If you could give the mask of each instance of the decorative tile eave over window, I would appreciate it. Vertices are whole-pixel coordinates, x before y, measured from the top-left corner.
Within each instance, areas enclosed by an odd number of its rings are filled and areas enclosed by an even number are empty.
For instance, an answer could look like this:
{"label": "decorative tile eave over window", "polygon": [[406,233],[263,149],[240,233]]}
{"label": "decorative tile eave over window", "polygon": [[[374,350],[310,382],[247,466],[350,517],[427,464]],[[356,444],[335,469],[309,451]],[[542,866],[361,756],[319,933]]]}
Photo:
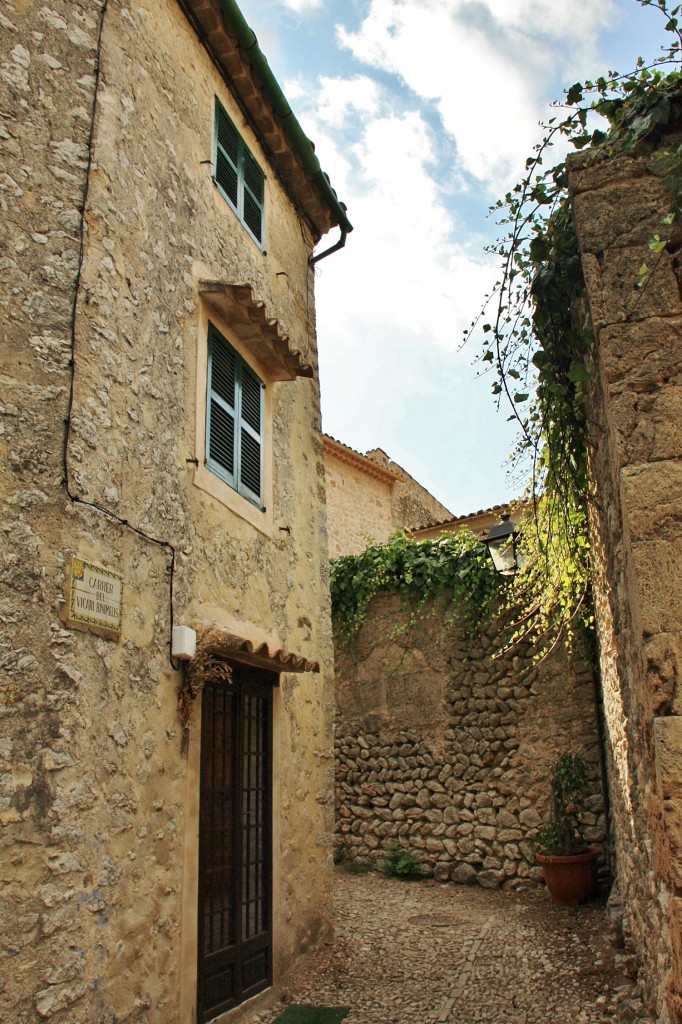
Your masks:
{"label": "decorative tile eave over window", "polygon": [[209,652],[213,657],[229,659],[277,673],[293,673],[320,672],[320,662],[310,660],[281,648],[272,648],[265,642],[253,642],[216,627],[206,627],[197,629],[197,651]]}
{"label": "decorative tile eave over window", "polygon": [[297,377],[313,378],[314,372],[313,367],[304,361],[301,353],[291,347],[289,336],[276,319],[269,316],[264,302],[255,298],[252,287],[248,284],[236,285],[218,281],[200,281],[199,292],[203,299],[221,315],[239,340],[252,353],[271,381],[293,380]]}

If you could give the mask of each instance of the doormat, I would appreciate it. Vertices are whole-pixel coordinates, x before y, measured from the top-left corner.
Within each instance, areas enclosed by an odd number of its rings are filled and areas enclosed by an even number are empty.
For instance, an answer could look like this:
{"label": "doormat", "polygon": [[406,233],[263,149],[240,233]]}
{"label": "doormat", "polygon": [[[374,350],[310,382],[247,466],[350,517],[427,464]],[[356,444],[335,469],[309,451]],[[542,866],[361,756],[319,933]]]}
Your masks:
{"label": "doormat", "polygon": [[321,1007],[291,1004],[276,1019],[272,1024],[339,1024],[349,1012],[349,1007]]}

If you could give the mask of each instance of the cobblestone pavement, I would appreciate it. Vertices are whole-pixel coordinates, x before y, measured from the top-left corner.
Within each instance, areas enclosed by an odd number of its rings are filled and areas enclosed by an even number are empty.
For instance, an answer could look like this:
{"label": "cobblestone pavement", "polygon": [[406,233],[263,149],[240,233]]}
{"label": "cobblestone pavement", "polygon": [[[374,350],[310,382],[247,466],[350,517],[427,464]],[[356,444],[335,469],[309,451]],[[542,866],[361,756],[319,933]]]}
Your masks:
{"label": "cobblestone pavement", "polygon": [[633,982],[621,972],[629,963],[608,941],[605,908],[597,902],[575,909],[554,907],[546,891],[506,892],[427,881],[410,883],[377,875],[350,875],[337,870],[335,877],[335,940],[312,953],[299,965],[280,1003],[255,1017],[258,1024],[271,1024],[287,1002],[351,1007],[345,1024],[602,1024],[607,1021],[640,1021]]}

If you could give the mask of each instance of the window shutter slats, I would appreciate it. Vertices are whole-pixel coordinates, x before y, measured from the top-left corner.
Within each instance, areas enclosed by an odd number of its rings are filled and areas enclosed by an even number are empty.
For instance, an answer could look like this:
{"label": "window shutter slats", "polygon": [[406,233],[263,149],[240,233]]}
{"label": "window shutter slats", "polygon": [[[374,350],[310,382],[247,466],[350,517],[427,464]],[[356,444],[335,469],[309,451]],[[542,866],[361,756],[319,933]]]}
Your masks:
{"label": "window shutter slats", "polygon": [[262,212],[261,207],[256,204],[245,189],[244,196],[244,221],[259,242],[262,240]]}
{"label": "window shutter slats", "polygon": [[241,484],[254,494],[261,495],[261,448],[262,398],[262,385],[259,379],[250,371],[246,365],[242,363],[241,386],[241,418],[242,422],[239,472]]}
{"label": "window shutter slats", "polygon": [[218,103],[217,110],[217,128],[218,144],[232,163],[236,170],[239,160],[239,144],[240,140],[238,132],[222,106]]}
{"label": "window shutter slats", "polygon": [[256,203],[262,205],[264,193],[264,176],[262,170],[249,152],[245,147],[244,158],[244,176],[245,184],[252,195]]}
{"label": "window shutter slats", "polygon": [[262,225],[264,190],[264,174],[250,153],[245,150],[244,157],[244,218],[247,225],[260,242],[262,236]]}
{"label": "window shutter slats", "polygon": [[215,181],[241,221],[260,245],[263,239],[265,175],[246,145],[225,110],[216,97],[215,136]]}
{"label": "window shutter slats", "polygon": [[251,428],[260,436],[261,428],[261,383],[246,367],[242,366],[242,417]]}
{"label": "window shutter slats", "polygon": [[216,393],[233,409],[235,408],[236,358],[235,353],[212,337],[212,377],[211,382],[212,390]]}
{"label": "window shutter slats", "polygon": [[241,444],[240,477],[240,483],[260,499],[261,489],[261,445],[242,427]]}
{"label": "window shutter slats", "polygon": [[237,172],[225,157],[223,153],[218,148],[216,160],[216,180],[218,184],[227,195],[235,207],[237,207],[238,201],[238,176]]}
{"label": "window shutter slats", "polygon": [[210,460],[216,463],[230,475],[234,476],[234,419],[217,401],[211,400],[209,447],[209,454]]}
{"label": "window shutter slats", "polygon": [[216,161],[215,174],[217,183],[236,208],[238,204],[239,192],[238,188],[239,174],[239,151],[240,139],[235,127],[220,104],[216,104]]}
{"label": "window shutter slats", "polygon": [[247,498],[260,506],[262,502],[262,448],[263,384],[212,323],[209,325],[208,344],[206,461],[209,468]]}

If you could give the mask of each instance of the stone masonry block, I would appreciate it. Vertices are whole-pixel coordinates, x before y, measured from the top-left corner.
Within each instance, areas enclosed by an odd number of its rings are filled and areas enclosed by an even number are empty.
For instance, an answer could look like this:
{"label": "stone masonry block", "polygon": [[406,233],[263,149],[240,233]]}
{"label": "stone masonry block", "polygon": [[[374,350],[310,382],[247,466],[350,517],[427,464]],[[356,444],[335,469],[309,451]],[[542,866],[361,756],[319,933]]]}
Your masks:
{"label": "stone masonry block", "polygon": [[644,643],[645,668],[647,689],[653,715],[679,714],[682,707],[682,688],[679,683],[682,673],[682,629],[675,633],[659,633]]}
{"label": "stone masonry block", "polygon": [[621,386],[618,393],[612,395],[609,413],[609,419],[617,446],[619,462],[623,466],[674,459],[682,452],[682,386],[667,386],[643,393]]}
{"label": "stone masonry block", "polygon": [[[669,256],[664,253],[656,262],[645,243],[621,248],[611,248],[598,257],[588,253],[583,257],[583,269],[588,293],[591,317],[596,331],[616,323],[641,320],[651,317],[677,317],[682,310],[678,282]],[[637,288],[640,267],[644,262],[650,267],[650,273],[646,286],[641,289]]]}
{"label": "stone masonry block", "polygon": [[669,460],[625,468],[621,474],[621,491],[624,527],[627,531],[632,542],[659,540],[669,543],[682,540],[682,462]]}
{"label": "stone masonry block", "polygon": [[572,206],[583,252],[599,254],[614,246],[627,246],[639,243],[645,246],[656,231],[660,231],[661,211],[672,207],[672,197],[659,180],[651,177],[611,181],[597,190],[576,194],[573,199]]}
{"label": "stone masonry block", "polygon": [[670,1020],[682,1020],[682,897],[670,897],[667,908],[670,925],[671,944],[673,949],[672,968],[668,984],[669,988],[668,1005],[677,1007],[678,1016],[671,1015]]}
{"label": "stone masonry block", "polygon": [[630,597],[636,627],[647,637],[662,632],[674,631],[679,627],[682,604],[682,576],[679,569],[682,564],[682,538],[674,543],[658,540],[633,544],[631,548],[630,575]]}
{"label": "stone masonry block", "polygon": [[569,155],[567,162],[569,170],[569,186],[572,197],[588,192],[593,192],[606,186],[613,186],[615,183],[643,178],[647,173],[647,162],[644,156],[635,156],[631,153],[622,154],[609,159],[605,151],[597,149],[587,149],[580,152]]}
{"label": "stone masonry block", "polygon": [[682,717],[676,716],[655,719],[653,733],[655,754],[656,790],[662,809],[662,824],[666,845],[670,854],[659,867],[671,886],[682,886]]}
{"label": "stone masonry block", "polygon": [[682,369],[679,356],[682,343],[682,316],[668,319],[653,317],[647,320],[620,324],[601,330],[599,341],[601,363],[603,367],[606,382],[615,390],[615,386],[622,384],[637,392],[649,392],[669,384],[682,383]]}

